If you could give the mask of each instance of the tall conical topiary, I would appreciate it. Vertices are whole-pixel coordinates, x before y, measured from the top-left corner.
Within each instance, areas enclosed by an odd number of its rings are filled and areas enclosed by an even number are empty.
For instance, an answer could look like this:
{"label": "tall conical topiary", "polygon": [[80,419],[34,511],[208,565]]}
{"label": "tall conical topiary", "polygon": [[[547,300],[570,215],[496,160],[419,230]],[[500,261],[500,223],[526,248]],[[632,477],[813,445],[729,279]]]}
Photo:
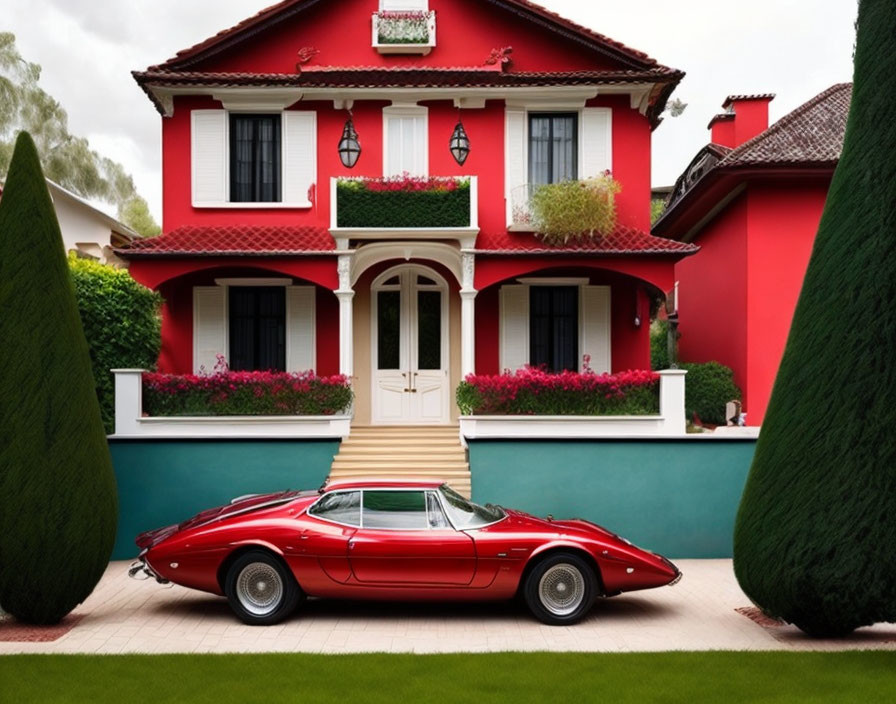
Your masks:
{"label": "tall conical topiary", "polygon": [[93,591],[108,563],[114,541],[117,521],[117,490],[95,390],[87,344],[83,332],[59,228],[33,141],[24,133],[18,137],[0,207],[0,606],[18,619],[39,625],[58,622]]}
{"label": "tall conical topiary", "polygon": [[859,10],[853,98],[841,161],[835,175],[736,522],[733,565],[744,592],[767,613],[785,620],[816,636],[840,636],[866,624],[896,621],[896,225],[896,50],[896,3],[891,0],[862,0]]}

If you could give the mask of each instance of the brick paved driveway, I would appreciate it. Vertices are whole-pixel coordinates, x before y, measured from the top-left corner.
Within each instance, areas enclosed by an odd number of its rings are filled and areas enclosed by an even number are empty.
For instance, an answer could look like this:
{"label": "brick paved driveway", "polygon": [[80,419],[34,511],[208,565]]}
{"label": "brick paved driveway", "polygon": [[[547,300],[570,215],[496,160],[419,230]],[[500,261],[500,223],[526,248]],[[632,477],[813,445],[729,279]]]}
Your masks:
{"label": "brick paved driveway", "polygon": [[547,627],[533,620],[523,608],[512,604],[443,605],[351,603],[310,600],[287,622],[278,626],[254,628],[240,624],[231,614],[224,599],[176,587],[164,588],[153,582],[137,582],[126,578],[127,563],[112,563],[94,594],[75,611],[84,617],[63,637],[48,643],[3,642],[4,627],[0,624],[0,653],[170,653],[287,652],[330,653],[387,652],[582,651],[609,652],[683,650],[795,650],[896,649],[896,625],[883,625],[859,631],[850,639],[834,641],[810,641],[792,627],[764,628],[735,610],[751,605],[736,584],[730,560],[677,560],[685,576],[678,586],[599,600],[588,618],[574,627]]}

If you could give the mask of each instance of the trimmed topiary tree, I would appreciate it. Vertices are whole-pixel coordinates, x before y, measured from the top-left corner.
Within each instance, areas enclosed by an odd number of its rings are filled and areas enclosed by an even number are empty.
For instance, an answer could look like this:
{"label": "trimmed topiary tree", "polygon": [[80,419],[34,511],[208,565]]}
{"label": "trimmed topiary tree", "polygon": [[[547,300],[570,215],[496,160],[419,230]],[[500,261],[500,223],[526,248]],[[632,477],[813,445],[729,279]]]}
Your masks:
{"label": "trimmed topiary tree", "polygon": [[107,566],[115,538],[117,519],[117,490],[100,414],[89,357],[58,224],[32,139],[24,132],[18,138],[0,208],[0,508],[0,606],[19,620],[39,624],[57,623],[92,592]]}
{"label": "trimmed topiary tree", "polygon": [[69,262],[82,324],[88,344],[104,426],[107,433],[114,433],[114,377],[110,369],[153,369],[158,358],[161,344],[161,296],[136,282],[125,270],[70,255]]}
{"label": "trimmed topiary tree", "polygon": [[890,0],[862,0],[859,9],[853,100],[841,160],[835,174],[736,523],[734,542],[735,572],[744,591],[765,613],[793,623],[812,636],[839,636],[870,623],[896,621],[896,359],[892,353],[896,340],[896,215],[896,131],[892,126],[896,89],[896,53],[891,48],[896,29],[896,4]]}

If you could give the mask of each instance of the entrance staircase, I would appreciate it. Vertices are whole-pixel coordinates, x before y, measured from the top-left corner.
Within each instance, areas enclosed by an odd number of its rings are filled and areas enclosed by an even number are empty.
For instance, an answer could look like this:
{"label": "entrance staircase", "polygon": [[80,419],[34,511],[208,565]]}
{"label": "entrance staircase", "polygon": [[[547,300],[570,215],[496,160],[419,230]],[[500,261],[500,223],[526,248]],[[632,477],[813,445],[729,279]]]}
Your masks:
{"label": "entrance staircase", "polygon": [[471,496],[471,477],[466,451],[461,444],[458,426],[354,426],[348,438],[343,441],[332,465],[330,480],[381,476],[443,479],[454,489],[466,497]]}

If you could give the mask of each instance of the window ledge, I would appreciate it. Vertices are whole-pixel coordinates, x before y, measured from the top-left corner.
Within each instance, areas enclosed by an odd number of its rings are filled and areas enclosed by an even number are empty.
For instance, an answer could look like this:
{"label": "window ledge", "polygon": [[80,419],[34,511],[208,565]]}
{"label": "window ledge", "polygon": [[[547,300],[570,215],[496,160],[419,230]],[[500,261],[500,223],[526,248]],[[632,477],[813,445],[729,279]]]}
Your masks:
{"label": "window ledge", "polygon": [[228,209],[232,210],[241,209],[250,210],[269,209],[274,210],[297,209],[311,209],[314,204],[309,201],[291,203],[275,202],[253,203],[248,202],[232,203],[198,203],[194,202],[191,206],[195,209]]}

